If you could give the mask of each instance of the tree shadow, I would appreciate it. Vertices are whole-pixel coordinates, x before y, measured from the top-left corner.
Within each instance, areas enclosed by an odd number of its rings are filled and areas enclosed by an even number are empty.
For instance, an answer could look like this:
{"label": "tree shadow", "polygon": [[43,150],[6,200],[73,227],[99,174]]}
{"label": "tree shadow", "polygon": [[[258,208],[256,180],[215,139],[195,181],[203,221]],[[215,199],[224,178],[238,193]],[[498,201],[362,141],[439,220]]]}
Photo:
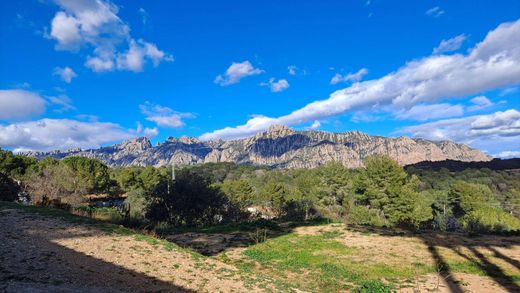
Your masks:
{"label": "tree shadow", "polygon": [[[416,233],[412,231],[402,230],[396,230],[362,227],[355,227],[352,229],[362,232],[369,232],[387,236],[406,236],[418,238],[426,245],[429,251],[438,271],[445,280],[449,288],[450,292],[458,293],[468,291],[463,288],[460,282],[453,277],[453,273],[457,270],[450,265],[450,261],[443,255],[442,250],[446,250],[451,251],[465,260],[471,265],[472,269],[478,270],[495,281],[499,285],[508,292],[520,292],[520,287],[515,282],[515,278],[507,274],[502,267],[497,264],[488,256],[479,250],[487,250],[496,258],[505,261],[518,270],[520,262],[517,260],[503,254],[497,248],[511,248],[520,246],[520,238],[516,236],[505,236],[507,241],[504,241],[498,237],[486,235],[470,237],[460,233],[438,233],[434,232]],[[464,250],[468,251],[469,255],[462,252]]]}
{"label": "tree shadow", "polygon": [[[56,239],[61,239],[65,236],[86,242],[85,237],[92,237],[101,234],[97,229],[75,233],[70,228],[66,233],[51,226],[45,227],[54,233],[43,233],[36,228],[13,221],[6,210],[0,210],[0,223],[2,227],[0,235],[0,291],[5,292],[141,292],[194,292],[194,291],[156,278],[100,259],[74,250],[56,243]],[[24,213],[23,217],[27,217],[24,222],[31,219],[31,215]]]}
{"label": "tree shadow", "polygon": [[181,247],[188,248],[206,256],[214,256],[226,251],[236,248],[246,248],[252,245],[256,244],[291,233],[298,227],[312,225],[324,224],[323,220],[309,221],[285,221],[281,222],[275,221],[260,220],[236,224],[216,226],[202,229],[195,229],[184,231],[181,230],[174,233],[163,235],[167,240],[176,244]]}

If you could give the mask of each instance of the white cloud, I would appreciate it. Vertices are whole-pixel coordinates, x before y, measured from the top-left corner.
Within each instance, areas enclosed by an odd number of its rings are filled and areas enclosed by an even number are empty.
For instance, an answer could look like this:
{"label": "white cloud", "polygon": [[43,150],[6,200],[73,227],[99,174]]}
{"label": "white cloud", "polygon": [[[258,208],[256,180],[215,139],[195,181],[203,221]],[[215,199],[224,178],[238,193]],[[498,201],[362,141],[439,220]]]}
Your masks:
{"label": "white cloud", "polygon": [[439,46],[433,49],[433,54],[440,54],[448,52],[456,51],[457,50],[461,47],[463,42],[466,40],[466,35],[462,34],[455,37],[448,39],[443,39],[439,45]]}
{"label": "white cloud", "polygon": [[57,12],[51,23],[51,31],[49,37],[57,41],[56,49],[63,50],[76,51],[83,47],[92,48],[92,53],[88,55],[85,65],[96,72],[109,71],[116,69],[123,70],[141,71],[144,63],[149,60],[156,66],[162,61],[172,61],[173,57],[160,50],[153,44],[141,40],[137,42],[130,36],[130,28],[117,16],[118,7],[107,0],[84,0],[80,1],[68,0],[55,0],[62,10]]}
{"label": "white cloud", "polygon": [[0,120],[16,120],[23,119],[40,115],[45,111],[46,103],[44,98],[42,98],[39,94],[25,90],[17,89],[13,90],[0,90]]}
{"label": "white cloud", "polygon": [[454,105],[447,103],[441,103],[439,104],[419,104],[412,107],[406,110],[400,110],[395,113],[396,118],[404,120],[411,120],[422,121],[460,116],[464,115],[464,110],[463,106],[459,105]]}
{"label": "white cloud", "polygon": [[432,17],[436,18],[439,17],[445,13],[445,11],[438,6],[431,8],[426,11],[425,14]]}
{"label": "white cloud", "polygon": [[141,16],[143,25],[146,25],[148,21],[149,15],[147,11],[143,8],[139,8],[139,10],[138,11]]}
{"label": "white cloud", "polygon": [[48,97],[49,102],[53,103],[52,104],[60,106],[61,108],[55,110],[55,112],[61,113],[67,111],[76,109],[72,104],[72,102],[70,98],[66,95],[64,94],[60,94],[62,95]]}
{"label": "white cloud", "polygon": [[201,139],[210,139],[219,138],[230,139],[250,136],[259,131],[263,131],[273,124],[292,125],[298,125],[307,122],[370,108],[385,109],[385,107],[393,109],[412,106],[448,98],[469,96],[488,90],[520,84],[520,20],[509,23],[504,23],[488,33],[485,39],[470,50],[468,54],[434,55],[417,60],[411,61],[394,72],[377,79],[365,81],[355,83],[348,87],[334,92],[326,99],[313,102],[284,116],[275,118],[263,116],[256,116],[248,121],[243,125],[225,128],[201,135]]}
{"label": "white cloud", "polygon": [[67,48],[71,50],[77,49],[80,44],[82,40],[79,24],[77,19],[73,17],[68,15],[64,12],[60,11],[54,17],[51,23],[51,31],[50,36],[58,41],[57,49],[65,49]]}
{"label": "white cloud", "polygon": [[298,68],[294,65],[291,65],[287,67],[288,71],[288,74],[291,75],[296,75],[297,71]]}
{"label": "white cloud", "polygon": [[111,59],[104,59],[97,57],[90,57],[90,55],[85,63],[85,67],[86,66],[92,70],[92,71],[97,72],[112,71],[114,68],[114,61]]}
{"label": "white cloud", "polygon": [[158,131],[157,127],[152,128],[144,127],[142,125],[139,121],[137,124],[136,134],[139,135],[141,135],[150,138],[152,138],[158,135],[159,131]]}
{"label": "white cloud", "polygon": [[183,119],[188,118],[193,118],[195,114],[189,113],[184,113],[175,111],[170,108],[159,105],[156,105],[148,102],[144,102],[146,103],[139,106],[141,113],[146,116],[146,120],[154,122],[159,126],[163,127],[172,128],[179,128],[185,125]]}
{"label": "white cloud", "polygon": [[472,106],[470,106],[467,108],[468,112],[472,112],[477,111],[490,107],[494,105],[494,103],[484,96],[478,96],[476,97],[471,99]]}
{"label": "white cloud", "polygon": [[71,82],[73,78],[77,77],[77,74],[69,67],[63,67],[65,68],[60,67],[56,67],[54,70],[53,75],[58,75],[64,82],[69,83]]}
{"label": "white cloud", "polygon": [[504,159],[515,158],[520,158],[520,151],[501,151],[501,152],[493,156],[496,157]]}
{"label": "white cloud", "polygon": [[76,119],[83,120],[90,122],[97,122],[99,120],[97,116],[96,115],[84,114],[80,114],[75,116]]}
{"label": "white cloud", "polygon": [[173,57],[165,54],[165,53],[157,48],[155,44],[145,42],[141,40],[138,42],[130,41],[130,46],[127,52],[120,54],[117,59],[117,69],[123,69],[130,70],[135,72],[139,72],[143,70],[143,65],[147,58],[150,59],[155,67],[159,65],[162,60],[173,61]]}
{"label": "white cloud", "polygon": [[361,111],[358,111],[353,114],[350,120],[351,122],[356,123],[361,123],[374,122],[379,121],[383,119],[384,118],[379,115],[371,114]]}
{"label": "white cloud", "polygon": [[270,88],[271,92],[280,92],[287,89],[290,86],[287,80],[285,79],[281,79],[276,81],[275,78],[270,78],[268,82],[266,83],[262,83],[259,85],[263,86],[267,86]]}
{"label": "white cloud", "polygon": [[321,127],[321,122],[317,120],[315,120],[309,128],[309,129],[314,130],[315,130]]}
{"label": "white cloud", "polygon": [[342,82],[357,82],[361,81],[364,76],[369,72],[366,68],[361,68],[361,69],[354,73],[349,73],[345,75],[342,75],[338,73],[331,79],[330,83],[334,85],[335,84]]}
{"label": "white cloud", "polygon": [[264,72],[264,71],[258,68],[254,68],[248,60],[239,63],[233,62],[223,75],[218,75],[214,82],[219,85],[224,86],[233,84],[238,83],[241,79],[246,77],[260,74]]}
{"label": "white cloud", "polygon": [[298,75],[308,75],[308,71],[306,69],[297,67],[298,66],[293,65],[289,65],[287,68],[287,72],[288,74],[293,76]]}
{"label": "white cloud", "polygon": [[451,140],[468,144],[478,148],[486,150],[491,153],[497,152],[497,150],[504,149],[508,150],[520,147],[520,112],[514,109],[501,112],[497,112],[487,115],[481,115],[452,119],[443,120],[402,128],[399,132],[409,134],[415,137],[437,140]]}
{"label": "white cloud", "polygon": [[156,127],[152,128],[150,128],[146,127],[143,131],[143,135],[149,138],[152,138],[158,135],[158,129]]}
{"label": "white cloud", "polygon": [[5,125],[0,125],[0,146],[7,148],[12,148],[16,151],[25,151],[29,150],[48,151],[58,149],[62,150],[74,148],[97,148],[105,144],[128,139],[134,136],[130,130],[124,129],[120,126],[113,123],[91,122],[84,122],[67,119],[42,119],[37,121],[24,122]]}
{"label": "white cloud", "polygon": [[518,87],[511,87],[504,89],[500,91],[499,96],[503,97],[504,96],[516,93],[520,90],[519,89]]}

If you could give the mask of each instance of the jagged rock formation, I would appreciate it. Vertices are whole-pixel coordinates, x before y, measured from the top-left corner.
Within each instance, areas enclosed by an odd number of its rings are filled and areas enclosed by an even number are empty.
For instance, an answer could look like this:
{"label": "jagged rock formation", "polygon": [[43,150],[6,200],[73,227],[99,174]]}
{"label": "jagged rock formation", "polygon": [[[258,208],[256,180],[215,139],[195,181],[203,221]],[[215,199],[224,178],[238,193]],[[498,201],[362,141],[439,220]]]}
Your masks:
{"label": "jagged rock formation", "polygon": [[286,168],[309,168],[318,166],[330,161],[337,161],[350,168],[360,167],[364,158],[374,154],[386,154],[398,161],[402,166],[423,161],[440,161],[448,159],[467,162],[474,161],[488,161],[492,159],[480,151],[467,146],[449,141],[433,141],[403,137],[391,138],[372,136],[356,131],[341,133],[334,133],[319,131],[296,131],[284,126],[274,125],[268,131],[260,133],[252,137],[229,141],[220,140],[203,142],[195,138],[184,137],[176,138],[170,137],[165,142],[154,147],[147,138],[137,138],[115,145],[98,149],[86,150],[55,151],[48,153],[28,153],[37,157],[51,156],[58,158],[75,155],[100,159],[111,166],[164,166],[172,163],[183,165],[212,162],[234,162],[239,164],[262,165]]}

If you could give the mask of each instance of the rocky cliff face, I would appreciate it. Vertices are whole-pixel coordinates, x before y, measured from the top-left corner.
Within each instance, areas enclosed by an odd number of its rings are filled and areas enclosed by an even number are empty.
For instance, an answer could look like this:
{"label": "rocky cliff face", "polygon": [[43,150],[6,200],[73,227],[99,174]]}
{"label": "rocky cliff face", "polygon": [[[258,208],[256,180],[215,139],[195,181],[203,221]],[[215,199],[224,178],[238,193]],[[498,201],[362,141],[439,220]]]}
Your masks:
{"label": "rocky cliff face", "polygon": [[448,159],[468,162],[473,161],[488,161],[492,159],[480,151],[467,146],[449,141],[430,141],[422,139],[413,139],[405,137],[391,138],[372,136],[356,131],[341,133],[334,133],[318,131],[296,131],[287,127],[277,125],[272,127],[267,131],[248,138],[230,141],[208,141],[202,142],[195,138],[184,137],[178,138],[170,137],[163,143],[153,147],[147,138],[137,138],[112,146],[89,150],[56,151],[48,153],[34,153],[28,154],[38,157],[50,156],[58,158],[75,155],[100,159],[111,166],[163,166],[173,163],[180,165],[194,164],[212,162],[234,162],[240,164],[265,165],[284,168],[310,168],[318,166],[330,161],[337,161],[350,168],[360,167],[364,158],[374,154],[386,154],[398,161],[402,165],[412,164],[423,161],[439,161]]}

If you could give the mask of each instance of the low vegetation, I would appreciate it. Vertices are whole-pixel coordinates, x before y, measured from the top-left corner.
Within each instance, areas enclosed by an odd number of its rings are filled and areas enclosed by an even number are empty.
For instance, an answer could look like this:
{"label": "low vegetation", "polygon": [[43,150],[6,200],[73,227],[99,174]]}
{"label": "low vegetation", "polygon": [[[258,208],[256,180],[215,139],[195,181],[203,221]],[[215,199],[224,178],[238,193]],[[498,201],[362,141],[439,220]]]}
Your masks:
{"label": "low vegetation", "polygon": [[[121,223],[160,230],[182,227],[203,227],[229,223],[238,223],[257,218],[303,221],[318,218],[344,222],[350,225],[365,225],[381,227],[397,227],[415,230],[465,231],[471,233],[515,233],[520,231],[520,179],[518,173],[485,169],[469,169],[459,172],[450,172],[445,169],[434,171],[410,168],[406,171],[393,160],[385,156],[371,156],[365,162],[365,168],[350,170],[336,163],[329,163],[316,169],[274,169],[240,166],[230,163],[208,164],[185,167],[178,172],[175,182],[171,182],[168,168],[141,167],[109,168],[98,160],[80,157],[70,157],[60,160],[46,158],[39,161],[5,151],[0,151],[0,187],[3,200],[14,200],[24,196],[33,204],[60,206],[99,217],[104,213]],[[95,210],[86,206],[95,206],[96,201],[113,206],[119,199],[118,209]]]}

